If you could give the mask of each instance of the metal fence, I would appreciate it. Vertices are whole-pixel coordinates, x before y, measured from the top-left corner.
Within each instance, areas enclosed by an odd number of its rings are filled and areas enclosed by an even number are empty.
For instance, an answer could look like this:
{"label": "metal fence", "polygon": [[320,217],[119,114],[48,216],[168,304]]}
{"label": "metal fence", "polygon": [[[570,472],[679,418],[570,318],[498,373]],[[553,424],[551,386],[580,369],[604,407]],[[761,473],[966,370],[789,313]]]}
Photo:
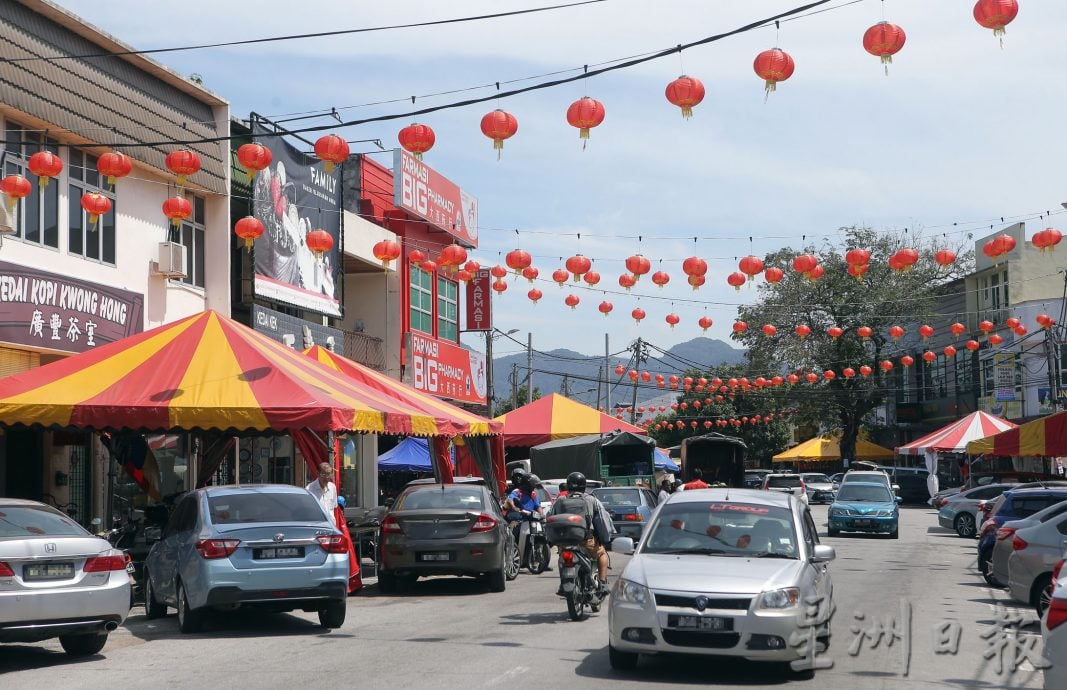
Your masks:
{"label": "metal fence", "polygon": [[385,356],[384,343],[381,338],[370,336],[363,333],[344,331],[344,350],[343,355],[347,358],[365,365],[379,371],[383,371],[385,367]]}

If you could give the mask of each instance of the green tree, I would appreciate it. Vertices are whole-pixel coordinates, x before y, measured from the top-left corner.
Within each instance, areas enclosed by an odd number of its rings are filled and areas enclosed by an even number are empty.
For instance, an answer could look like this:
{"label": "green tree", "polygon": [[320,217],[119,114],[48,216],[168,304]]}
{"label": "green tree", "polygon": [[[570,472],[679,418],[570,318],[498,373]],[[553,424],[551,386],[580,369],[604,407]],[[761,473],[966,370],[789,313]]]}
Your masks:
{"label": "green tree", "polygon": [[[961,251],[956,264],[945,269],[931,259],[942,245],[905,235],[899,237],[854,227],[841,229],[845,247],[806,248],[806,253],[816,256],[826,273],[815,281],[793,270],[794,251],[783,250],[767,257],[766,265],[781,267],[786,275],[778,284],[761,283],[756,303],[739,309],[739,319],[749,324],[748,330],[733,337],[747,346],[751,370],[778,373],[796,372],[801,382],[787,389],[788,400],[796,409],[796,421],[841,429],[841,456],[854,459],[858,432],[866,417],[883,402],[901,368],[901,347],[888,336],[891,324],[914,329],[931,314],[940,286],[966,273],[974,257]],[[868,272],[858,280],[849,274],[845,256],[850,247],[871,251]],[[921,258],[912,268],[898,272],[889,268],[889,258],[904,247],[916,250]],[[801,339],[794,331],[799,324],[810,327],[810,335]],[[778,333],[770,338],[761,331],[764,324],[776,326]],[[830,327],[840,328],[844,334],[833,339],[827,332]],[[873,330],[869,338],[861,338],[856,329],[863,327]],[[895,367],[887,373],[879,364],[888,359]],[[841,375],[846,367],[858,372],[851,379]],[[814,385],[805,380],[809,372],[820,376]],[[869,377],[858,373],[864,365],[873,369]],[[827,381],[822,373],[831,369],[837,377]]]}
{"label": "green tree", "polygon": [[[512,400],[511,396],[504,397],[496,396],[496,404],[494,408],[493,416],[498,416],[509,412],[526,404],[528,387],[528,384],[521,384],[517,387],[515,396],[516,406],[512,406]],[[541,399],[542,395],[539,389],[534,387],[532,394],[532,400],[536,400]]]}

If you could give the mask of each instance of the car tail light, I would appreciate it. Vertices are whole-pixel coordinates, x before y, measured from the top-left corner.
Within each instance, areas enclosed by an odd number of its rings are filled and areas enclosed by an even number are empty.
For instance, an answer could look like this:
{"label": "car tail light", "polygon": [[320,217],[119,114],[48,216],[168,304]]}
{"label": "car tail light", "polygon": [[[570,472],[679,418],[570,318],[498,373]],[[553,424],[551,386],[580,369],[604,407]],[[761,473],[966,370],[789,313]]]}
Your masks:
{"label": "car tail light", "polygon": [[86,572],[102,572],[122,570],[126,570],[126,562],[125,555],[113,555],[92,557],[86,560],[83,569]]}
{"label": "car tail light", "polygon": [[938,502],[938,507],[941,508],[945,506],[948,502],[948,498],[943,498]]}
{"label": "car tail light", "polygon": [[0,562],[0,577],[9,577],[14,576],[14,572],[8,564],[4,562]]}
{"label": "car tail light", "polygon": [[484,532],[492,530],[496,528],[498,523],[492,516],[483,513],[479,515],[475,523],[471,526],[470,531],[473,532]]}
{"label": "car tail light", "polygon": [[343,535],[338,534],[334,535],[320,535],[315,538],[322,549],[328,553],[348,553],[348,545]]}
{"label": "car tail light", "polygon": [[575,555],[573,551],[567,550],[563,550],[560,555],[560,559],[562,563],[565,567],[571,567],[575,565]]}
{"label": "car tail light", "polygon": [[1028,543],[1017,535],[1013,535],[1012,546],[1014,551],[1022,550],[1028,547]]}
{"label": "car tail light", "polygon": [[383,533],[388,534],[400,534],[404,531],[395,517],[396,516],[388,515],[382,523],[381,528]]}
{"label": "car tail light", "polygon": [[1047,615],[1045,623],[1048,629],[1052,630],[1067,621],[1067,599],[1059,598],[1053,598],[1047,610]]}
{"label": "car tail light", "polygon": [[987,519],[982,525],[980,532],[983,536],[987,533],[992,531],[996,529],[996,521]]}
{"label": "car tail light", "polygon": [[228,557],[234,552],[240,543],[240,540],[234,539],[206,539],[197,542],[196,548],[203,559],[216,559]]}
{"label": "car tail light", "polygon": [[1013,536],[1016,531],[1016,528],[1003,527],[997,530],[996,538],[998,541],[1006,539]]}
{"label": "car tail light", "polygon": [[1060,574],[1065,562],[1065,559],[1061,559],[1054,568],[1052,576],[1052,580],[1051,584],[1054,587],[1059,578]]}
{"label": "car tail light", "polygon": [[627,514],[622,517],[623,521],[632,521],[643,522],[643,517],[639,514]]}

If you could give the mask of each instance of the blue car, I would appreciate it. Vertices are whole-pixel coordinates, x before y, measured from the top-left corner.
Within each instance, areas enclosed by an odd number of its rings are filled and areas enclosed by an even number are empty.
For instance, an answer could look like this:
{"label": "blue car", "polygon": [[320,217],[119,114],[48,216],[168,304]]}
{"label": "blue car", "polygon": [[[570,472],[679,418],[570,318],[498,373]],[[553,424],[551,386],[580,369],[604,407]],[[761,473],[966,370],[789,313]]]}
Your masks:
{"label": "blue car", "polygon": [[145,563],[145,606],[148,619],[164,616],[169,606],[177,609],[179,627],[183,634],[199,631],[205,613],[211,609],[230,610],[247,605],[278,612],[297,610],[318,611],[320,624],[329,629],[342,626],[345,616],[349,567],[348,542],[318,501],[302,487],[260,485],[245,487],[210,487],[187,493],[176,506],[159,541],[152,548]]}
{"label": "blue car", "polygon": [[620,536],[629,537],[638,542],[642,536],[644,529],[657,505],[657,497],[650,490],[640,487],[608,487],[593,489],[591,493],[601,502],[608,511],[616,530]]}
{"label": "blue car", "polygon": [[1023,484],[1004,492],[994,505],[988,519],[980,527],[978,546],[978,567],[987,583],[993,586],[1002,586],[993,573],[991,565],[998,529],[1007,522],[1026,518],[1048,507],[1067,500],[1067,486],[1059,482]]}
{"label": "blue car", "polygon": [[899,518],[899,503],[901,499],[894,496],[885,484],[864,482],[847,482],[841,486],[829,510],[828,536],[838,536],[842,531],[887,534],[893,539],[898,538]]}

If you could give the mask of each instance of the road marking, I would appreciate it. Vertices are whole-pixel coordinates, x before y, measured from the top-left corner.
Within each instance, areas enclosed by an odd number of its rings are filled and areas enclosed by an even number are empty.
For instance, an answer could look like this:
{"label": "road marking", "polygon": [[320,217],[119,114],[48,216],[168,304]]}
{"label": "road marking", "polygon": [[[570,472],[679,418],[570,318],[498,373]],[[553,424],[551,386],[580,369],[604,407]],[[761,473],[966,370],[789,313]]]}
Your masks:
{"label": "road marking", "polygon": [[485,687],[490,687],[496,685],[500,685],[517,677],[525,673],[531,669],[525,666],[517,666],[512,669],[488,681],[485,685]]}

